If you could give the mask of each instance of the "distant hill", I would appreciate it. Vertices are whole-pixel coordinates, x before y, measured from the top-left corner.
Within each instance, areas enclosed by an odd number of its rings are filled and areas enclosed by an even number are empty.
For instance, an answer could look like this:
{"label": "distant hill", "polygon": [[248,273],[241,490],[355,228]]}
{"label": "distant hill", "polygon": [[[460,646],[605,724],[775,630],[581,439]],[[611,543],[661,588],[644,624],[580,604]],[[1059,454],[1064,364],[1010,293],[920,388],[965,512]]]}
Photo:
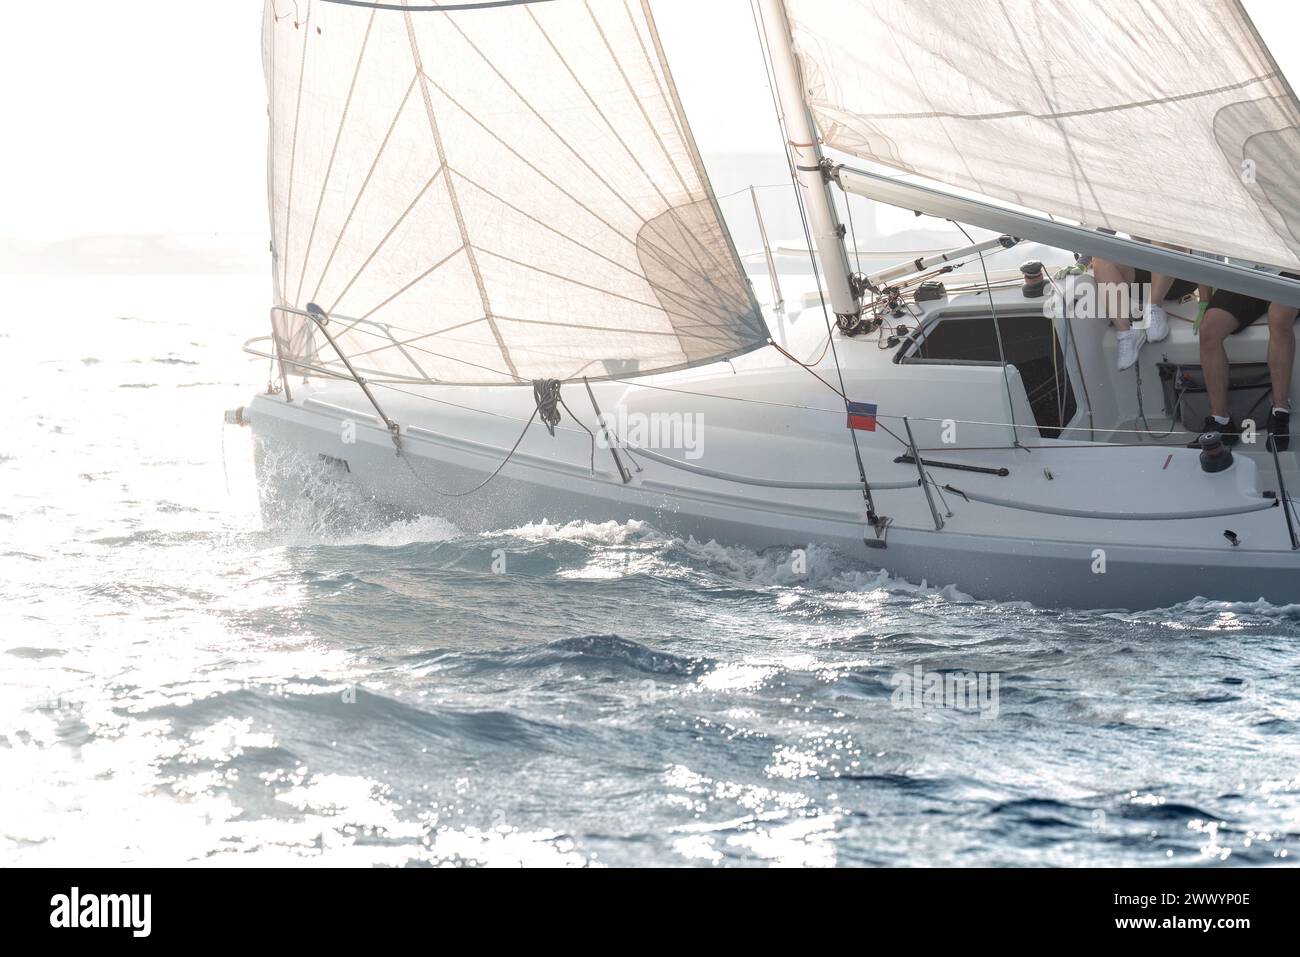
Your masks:
{"label": "distant hill", "polygon": [[0,273],[43,274],[175,274],[259,272],[270,268],[266,240],[255,236],[157,234],[153,235],[110,235],[90,236],[43,243],[0,237]]}

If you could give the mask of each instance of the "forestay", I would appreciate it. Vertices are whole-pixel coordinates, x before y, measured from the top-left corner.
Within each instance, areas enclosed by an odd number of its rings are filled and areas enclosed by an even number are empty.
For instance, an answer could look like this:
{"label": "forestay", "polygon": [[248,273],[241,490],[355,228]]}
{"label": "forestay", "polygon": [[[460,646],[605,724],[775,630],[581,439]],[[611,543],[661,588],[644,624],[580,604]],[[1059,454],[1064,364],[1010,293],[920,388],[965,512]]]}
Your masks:
{"label": "forestay", "polygon": [[1300,146],[1300,107],[1239,1],[1228,0],[996,0],[784,0],[811,109],[827,146],[964,190],[1100,228],[1280,267],[1300,268],[1300,179],[1295,175]]}
{"label": "forestay", "polygon": [[[563,0],[422,11],[322,0],[266,0],[263,42],[270,99],[270,195],[277,303],[300,310],[315,302],[331,317],[327,329],[359,372],[374,381],[499,382],[654,372],[717,360],[764,344],[767,330],[724,225],[673,85],[648,7],[637,0]],[[331,348],[304,317],[281,309],[274,314],[277,347],[290,364],[313,366],[335,362]]]}

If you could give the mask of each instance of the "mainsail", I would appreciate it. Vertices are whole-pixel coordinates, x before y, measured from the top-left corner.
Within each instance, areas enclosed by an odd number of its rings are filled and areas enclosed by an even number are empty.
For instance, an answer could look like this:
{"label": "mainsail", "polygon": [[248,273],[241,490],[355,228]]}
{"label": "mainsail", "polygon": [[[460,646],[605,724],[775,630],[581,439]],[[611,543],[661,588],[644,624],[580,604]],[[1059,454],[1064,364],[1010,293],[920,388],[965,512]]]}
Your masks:
{"label": "mainsail", "polygon": [[810,106],[826,146],[1014,205],[1160,242],[1293,269],[1300,268],[1300,179],[1295,175],[1300,146],[1300,105],[1238,0],[892,0],[784,0]]}
{"label": "mainsail", "polygon": [[465,4],[339,2],[335,0],[266,0],[263,43],[270,100],[270,194],[277,305],[273,314],[278,353],[291,366],[314,368],[336,362],[333,351],[300,312],[313,302],[330,317],[327,330],[358,372],[373,380],[486,383],[654,372],[712,361],[763,345],[768,332],[722,219],[673,85],[648,7],[642,0],[567,0]]}

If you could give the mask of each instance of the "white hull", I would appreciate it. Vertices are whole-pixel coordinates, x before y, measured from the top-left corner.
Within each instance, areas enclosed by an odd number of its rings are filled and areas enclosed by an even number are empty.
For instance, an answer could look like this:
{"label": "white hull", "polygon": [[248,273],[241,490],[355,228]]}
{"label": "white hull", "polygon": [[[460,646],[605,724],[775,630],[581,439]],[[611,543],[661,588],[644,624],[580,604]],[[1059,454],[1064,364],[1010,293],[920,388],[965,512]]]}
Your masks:
{"label": "white hull", "polygon": [[[533,409],[532,387],[426,387],[375,391],[387,416],[400,423],[403,461],[358,386],[345,382],[293,386],[293,399],[259,395],[248,411],[262,451],[292,448],[384,503],[444,517],[469,533],[509,527],[536,520],[643,520],[671,534],[759,548],[823,543],[902,578],[955,587],[974,596],[1070,607],[1162,607],[1195,597],[1285,603],[1300,600],[1300,552],[1293,551],[1282,509],[1264,494],[1279,488],[1272,458],[1260,444],[1223,473],[1203,473],[1196,451],[1174,445],[1185,433],[1142,445],[1120,433],[1107,445],[1101,430],[1055,441],[1020,431],[1024,449],[1008,449],[1010,429],[996,423],[1034,421],[1017,374],[1007,381],[998,365],[901,365],[872,338],[836,340],[851,398],[879,403],[883,422],[905,439],[902,422],[885,416],[906,413],[924,459],[1008,471],[1006,475],[931,467],[932,495],[943,528],[938,529],[913,461],[894,461],[908,448],[884,431],[857,433],[878,512],[891,520],[882,546],[868,525],[841,399],[811,375],[768,349],[719,365],[640,380],[592,383],[601,408],[610,418],[698,413],[703,425],[694,451],[658,450],[690,467],[688,471],[633,453],[641,467],[625,485],[607,448],[597,447],[591,472],[591,439],[566,413],[554,437],[535,421],[500,474],[479,492],[459,498],[438,493],[475,487],[501,463]],[[1114,360],[1111,337],[1079,329],[1085,373]],[[1121,384],[1112,395],[1092,395],[1093,422],[1124,423],[1127,399]],[[600,434],[587,392],[579,382],[562,387],[567,406],[587,427]],[[1194,346],[1189,323],[1178,323],[1162,354]],[[1282,455],[1283,469],[1293,495],[1300,484],[1294,452]],[[947,452],[941,435],[945,418],[958,420],[959,441]],[[1158,389],[1153,346],[1143,358],[1145,387]],[[828,355],[816,371],[833,382],[837,371]],[[743,480],[844,488],[782,488]],[[1158,415],[1160,394],[1150,392],[1145,407]],[[822,319],[800,318],[806,332]]]}

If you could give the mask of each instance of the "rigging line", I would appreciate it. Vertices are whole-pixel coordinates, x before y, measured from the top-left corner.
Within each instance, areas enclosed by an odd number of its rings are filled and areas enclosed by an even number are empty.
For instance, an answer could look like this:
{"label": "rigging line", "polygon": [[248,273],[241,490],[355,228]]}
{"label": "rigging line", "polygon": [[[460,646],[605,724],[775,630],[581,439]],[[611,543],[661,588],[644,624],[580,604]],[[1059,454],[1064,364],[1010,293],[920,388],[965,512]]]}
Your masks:
{"label": "rigging line", "polygon": [[[843,400],[847,400],[846,396],[820,375],[809,365],[802,362],[796,358],[774,341],[769,341],[769,344],[795,364],[807,371],[830,389]],[[878,421],[876,425],[901,444],[905,449],[911,449],[911,444],[903,439],[896,433],[883,423]],[[907,424],[907,417],[900,417]],[[833,410],[816,410],[830,412]]]}
{"label": "rigging line", "polygon": [[1134,364],[1136,401],[1138,412],[1138,419],[1146,430],[1153,438],[1160,439],[1168,438],[1174,431],[1173,427],[1176,423],[1175,417],[1171,417],[1171,429],[1163,434],[1158,435],[1152,430],[1146,415],[1142,393],[1142,379],[1139,362]]}
{"label": "rigging line", "polygon": [[[639,381],[627,383],[629,387],[660,391],[700,398],[750,403],[788,409],[832,415],[842,415],[844,410],[832,409],[731,395],[700,392]],[[1109,442],[1071,443],[1056,442],[1036,448],[1048,451],[1060,449],[1180,448],[1180,445],[1168,446],[1147,441],[1129,443]],[[943,451],[950,452],[973,451],[1013,451],[1025,449],[1023,444],[973,447],[957,446],[921,447],[922,452]],[[398,388],[380,379],[367,379],[368,383],[438,403],[493,415],[498,414]],[[949,421],[962,424],[996,427],[1009,427],[1012,423],[971,420],[954,420],[931,417],[909,417],[913,421],[942,423]],[[505,378],[511,378],[508,374],[500,370],[422,349],[426,354],[482,369]],[[1108,430],[1114,434],[1149,435],[1143,430],[1116,430]],[[876,419],[904,419],[901,415],[878,414]],[[1093,431],[1085,427],[1063,427],[1060,431]],[[902,444],[906,444],[891,429],[884,430]],[[1015,426],[1019,428],[1037,428],[1037,426]],[[526,381],[516,376],[518,383]]]}
{"label": "rigging line", "polygon": [[856,270],[860,275],[862,271],[860,257],[860,252],[858,244],[852,211],[852,204],[853,194],[844,193],[846,212],[854,250],[855,264]]}
{"label": "rigging line", "polygon": [[955,517],[953,512],[944,495],[941,487],[929,472],[927,472],[927,477],[930,485],[933,486],[941,501],[947,518],[951,518]]}
{"label": "rigging line", "polygon": [[[417,376],[402,376],[404,380],[433,383],[440,381],[429,375],[409,353],[406,348],[407,343],[398,340],[392,332],[395,328],[404,333],[411,331],[390,324],[369,320],[355,319],[337,333],[339,337],[353,333],[360,335],[368,335],[385,340],[384,344],[373,349],[350,353],[350,359],[356,359],[389,349],[397,349],[402,356],[418,372]],[[362,322],[382,330],[382,335],[370,329],[361,328]],[[339,317],[339,321],[344,321],[345,317]]]}
{"label": "rigging line", "polygon": [[380,251],[422,199],[440,175],[444,174],[446,166],[440,166],[421,188],[419,192],[375,246],[335,298],[328,312],[333,313],[348,292],[369,266]]}
{"label": "rigging line", "polygon": [[594,466],[596,443],[594,432],[590,429],[582,422],[578,418],[567,405],[558,386],[557,385],[556,395],[556,399],[559,403],[569,415],[571,419],[585,431],[586,431],[590,438],[590,454],[589,471],[594,475],[595,471]]}
{"label": "rigging line", "polygon": [[[447,331],[485,321],[483,316],[447,329],[413,335],[409,340],[396,340],[391,333],[391,327],[384,326],[384,334],[355,325],[343,330],[338,334],[352,333],[381,339],[381,344],[372,348],[349,354],[354,359],[383,352],[395,348],[401,351],[407,346],[413,351],[430,357],[447,359],[452,362],[475,366],[475,364],[459,358],[430,350],[415,344],[421,340],[432,338]],[[563,361],[572,361],[575,357],[570,353],[553,352],[538,348],[531,348],[530,355]],[[483,344],[477,340],[454,339],[450,341],[478,347]],[[701,336],[695,336],[701,341],[710,342],[718,346],[729,344],[721,340],[714,340]],[[519,322],[524,321],[511,317],[496,315],[495,319],[500,322]],[[403,381],[427,381],[438,384],[426,375],[413,379],[404,376]],[[684,367],[681,362],[670,367],[657,369],[656,372],[665,372]],[[584,360],[583,370],[602,360],[597,358]],[[509,374],[484,366],[476,366],[509,378]],[[564,381],[579,378],[578,373],[563,377]],[[667,333],[655,333],[661,335],[670,335]],[[400,330],[407,333],[412,330]],[[742,348],[741,352],[750,350]]]}
{"label": "rigging line", "polygon": [[[628,386],[637,389],[648,389],[652,391],[662,391],[679,395],[689,395],[694,398],[705,399],[722,399],[728,402],[749,402],[763,406],[771,406],[777,408],[793,408],[807,412],[821,412],[827,415],[844,415],[844,411],[833,408],[817,408],[813,406],[801,406],[801,404],[785,402],[775,402],[769,399],[757,399],[735,395],[727,395],[712,393],[703,393],[687,389],[676,389],[672,386],[656,385],[642,380],[634,381],[625,378],[621,378]],[[501,378],[512,378],[516,384],[526,381],[524,378],[493,367],[440,352],[436,352],[420,346],[410,345],[414,350],[424,355],[432,356],[436,359],[445,359],[454,363],[492,373]],[[426,381],[430,385],[439,385],[439,382],[431,382],[427,380],[414,380],[410,377],[404,377],[399,380],[385,380],[385,378],[366,378],[369,384],[391,387],[391,382],[398,381],[416,385],[423,385]],[[337,376],[337,374],[327,368],[303,363],[292,363],[296,367],[327,376]],[[380,333],[371,332],[358,326],[345,331],[380,338]],[[369,355],[387,348],[393,347],[391,340],[386,345],[368,350],[358,355]],[[360,369],[369,376],[382,376],[388,373],[374,369]],[[693,368],[688,365],[684,367],[678,364],[676,368],[660,369],[651,375],[671,371],[678,368]],[[584,364],[584,369],[599,360],[591,359]],[[421,338],[431,338],[439,333],[428,333]],[[491,382],[485,382],[479,385],[504,385]],[[435,402],[441,402],[441,399],[431,399]],[[553,358],[565,358],[557,355]],[[577,378],[576,374],[568,378]],[[349,378],[346,376],[338,376],[340,378]],[[412,395],[420,395],[416,393],[408,393]],[[472,321],[483,321],[480,319]]]}
{"label": "rigging line", "polygon": [[[832,415],[843,415],[842,409],[826,409],[812,406],[724,394],[709,393],[661,385],[641,380],[627,382],[629,387],[680,394],[698,398],[739,402]],[[504,378],[513,378],[520,384],[526,380],[493,367],[471,362],[464,359],[413,346],[415,350],[427,355],[480,369]],[[993,427],[1038,428],[1035,426],[977,420],[958,420],[946,418],[911,416],[912,421],[967,424]],[[1069,445],[1060,444],[1044,445],[1042,449],[1079,448],[1164,447],[1152,442],[1126,443],[1107,442]],[[1025,446],[1007,446],[926,448],[921,451],[953,451],[1014,450]],[[1114,429],[1108,431],[1113,434],[1149,435],[1143,430],[1126,430]],[[903,420],[904,416],[877,413],[877,419],[892,419]],[[395,388],[381,379],[367,379],[371,384]],[[415,393],[405,393],[450,405],[456,404]],[[1086,427],[1066,427],[1058,431],[1094,431]],[[896,433],[886,427],[886,432],[901,442]],[[355,331],[362,334],[379,335],[359,328]],[[429,333],[428,338],[438,333]]]}
{"label": "rigging line", "polygon": [[819,365],[824,359],[829,351],[830,341],[829,337],[828,337],[819,356],[814,360],[806,364],[813,366]]}
{"label": "rigging line", "polygon": [[[293,195],[295,182],[296,152],[300,121],[307,60],[308,40],[310,33],[311,7],[308,0],[307,16],[303,22],[303,40],[292,137],[289,162],[289,183],[286,201],[285,232],[284,246],[278,258],[283,262],[288,263],[289,241],[293,207]],[[282,300],[284,291],[282,287],[280,292]]]}
{"label": "rigging line", "polygon": [[[843,392],[838,389],[814,370],[812,366],[801,361],[794,356],[774,340],[770,340],[769,344],[780,353],[793,363],[804,369],[829,388],[841,399],[846,398]],[[822,357],[825,357],[825,350]]]}
{"label": "rigging line", "polygon": [[401,388],[395,385],[376,380],[367,380],[370,384],[414,398],[435,403],[464,411],[477,413],[514,422],[521,422],[525,420],[473,406],[465,405],[425,394]]}
{"label": "rigging line", "polygon": [[577,87],[581,91],[597,114],[602,120],[657,194],[665,207],[671,209],[672,205],[664,194],[659,185],[652,177],[637,154],[631,149],[590,92],[581,81],[548,32],[531,10],[526,10],[528,14]]}
{"label": "rigging line", "polygon": [[[910,416],[913,421],[944,422],[951,421],[959,424],[976,425],[992,427],[1027,429],[1039,429],[1038,424],[1020,424],[1004,422],[995,422],[979,420],[960,420],[949,418]],[[1148,431],[1141,429],[1106,429],[1107,434],[1120,434],[1149,435]],[[1091,432],[1096,430],[1091,427],[1081,426],[1075,427],[1063,426],[1058,430],[1063,432],[1068,431]],[[903,419],[902,415],[894,415],[878,414],[876,418]]]}
{"label": "rigging line", "polygon": [[327,165],[321,184],[321,188],[303,255],[303,261],[294,301],[301,301],[302,289],[326,193],[346,123],[368,45],[377,11],[372,10],[361,44],[353,74],[341,113],[338,127]]}
{"label": "rigging line", "polygon": [[789,184],[783,183],[776,183],[774,184],[753,184],[728,193],[714,196],[719,200],[728,199],[747,192],[751,189],[768,189],[777,188],[784,189]]}
{"label": "rigging line", "polygon": [[[801,188],[796,175],[794,158],[791,152],[790,139],[779,104],[776,99],[775,82],[769,55],[769,43],[766,33],[766,27],[759,17],[756,8],[751,0],[751,11],[760,36],[760,46],[769,75],[770,87],[777,113],[778,124],[784,140],[791,181],[794,188],[803,229],[821,305],[832,354],[840,384],[839,394],[843,398],[846,416],[849,408],[849,402],[834,340],[834,334],[821,281]],[[877,534],[881,534],[881,521],[876,513],[872,489],[867,477],[855,428],[849,428],[850,436],[861,483],[868,521],[876,528]]]}
{"label": "rigging line", "polygon": [[[788,482],[727,474],[684,463],[642,447],[630,445],[607,423],[616,445],[635,461],[632,451],[668,466],[703,475],[737,483],[780,488],[838,491],[854,491],[860,489],[859,483],[822,483]],[[470,406],[465,406],[391,386],[385,386],[393,391],[445,405],[512,421],[521,421],[513,417]],[[481,488],[499,472],[518,448],[521,441],[518,440],[494,473],[478,486],[465,492],[451,493],[429,487],[438,494],[452,496],[463,496]],[[595,435],[581,421],[560,397],[559,402],[574,421],[588,433],[592,442],[592,461],[591,468],[594,473]],[[920,483],[913,481],[881,484],[878,488],[890,490],[916,487]],[[536,416],[538,411],[536,407],[525,424],[524,433]],[[424,484],[423,478],[416,473],[416,478]]]}
{"label": "rigging line", "polygon": [[[1014,445],[1019,446],[1018,434],[1015,430],[1016,426],[1015,408],[1005,354],[998,312],[993,300],[992,290],[985,261],[985,255],[982,251],[978,254],[984,278],[990,312],[994,323],[995,333],[1008,401],[1008,405],[1013,431],[1012,437]],[[973,246],[975,245],[972,237],[962,224],[952,219],[952,221]]]}
{"label": "rigging line", "polygon": [[[824,414],[842,415],[842,410],[832,409],[731,395],[700,392],[639,381],[627,383],[630,388],[640,388],[708,399],[743,402]],[[1067,443],[1056,442],[1039,446],[1039,450],[1055,450],[1139,448],[1181,448],[1181,445],[1163,445],[1157,442],[1144,441],[1128,443],[1112,442]],[[510,417],[399,388],[387,381],[379,379],[366,379],[369,384],[421,399],[458,408],[506,418]],[[1009,445],[967,447],[958,446],[922,447],[920,452],[1007,451],[1025,450],[1025,445]],[[910,417],[913,421],[944,422],[995,427],[1037,428],[1037,426],[1015,425],[1011,423],[974,420],[954,420],[931,417]],[[512,378],[509,374],[498,369],[415,347],[425,354],[481,369],[505,378]],[[1115,429],[1107,431],[1112,434],[1129,434],[1150,436],[1145,430],[1128,430]],[[1086,427],[1067,427],[1058,431],[1096,431]],[[896,415],[878,414],[876,419],[901,419],[905,417]],[[329,370],[299,364],[302,368],[329,374]],[[886,426],[884,430],[902,444],[907,444]],[[525,382],[522,378],[515,376],[517,383]]]}
{"label": "rigging line", "polygon": [[411,473],[422,486],[440,496],[452,498],[465,497],[482,489],[494,479],[511,459],[539,413],[540,405],[535,405],[532,413],[525,424],[514,444],[494,470],[481,482],[471,488],[461,491],[450,491],[438,488],[423,478],[416,470],[414,466],[407,455],[400,455]]}
{"label": "rigging line", "polygon": [[[488,325],[503,359],[513,374],[517,370],[499,330],[491,319],[492,309],[486,286],[470,243],[467,224],[452,178],[448,175],[444,180],[450,205],[453,211],[462,243],[466,250],[468,261]],[[425,71],[413,20],[408,12],[404,17],[413,63],[420,81],[421,93],[428,121],[441,168],[445,170],[448,166],[447,154],[429,90],[429,79]]]}
{"label": "rigging line", "polygon": [[319,276],[311,297],[313,301],[317,300],[322,286],[345,235],[377,168],[392,135],[418,80],[418,76],[414,74],[396,110],[371,164],[343,223],[337,232],[334,243]]}
{"label": "rigging line", "polygon": [[[641,446],[630,445],[611,429],[612,434],[623,450],[628,452],[630,458],[632,449],[650,460],[686,472],[731,483],[783,489],[825,491],[842,491],[851,492],[860,490],[860,484],[855,482],[807,482],[770,479],[734,474],[690,464]],[[883,483],[877,486],[877,490],[894,490],[916,488],[920,486],[919,479],[902,482]]]}
{"label": "rigging line", "polygon": [[[1137,448],[1164,450],[1183,449],[1188,448],[1181,439],[1169,445],[1154,441],[1136,442],[1106,442],[1074,443],[1058,442],[1032,447],[1033,451],[1076,450],[1089,449],[1097,450],[1114,449]],[[944,446],[920,448],[921,452],[961,452],[984,451],[1022,451],[1030,448],[1023,445],[1013,446],[1009,445],[989,446]],[[1186,432],[1181,435],[1191,435],[1194,433]]]}
{"label": "rigging line", "polygon": [[[534,380],[534,408],[514,444],[494,470],[478,484],[466,490],[453,492],[437,488],[420,476],[407,455],[401,455],[412,474],[422,486],[441,496],[455,498],[468,496],[482,489],[496,478],[513,457],[532,424],[540,413],[552,434],[560,419],[553,406],[558,402],[570,416],[590,437],[590,471],[594,476],[594,463],[596,443],[594,433],[581,422],[563,400],[560,390],[560,384],[554,380]],[[548,387],[554,385],[554,394],[552,399]]]}
{"label": "rigging line", "polygon": [[[712,334],[717,328],[707,323],[681,323],[675,331],[649,328],[637,328],[626,325],[620,326],[604,326],[591,323],[538,319],[529,319],[498,313],[492,317],[498,322],[583,330],[598,333],[655,337],[677,337],[682,329],[688,330],[686,335],[692,342],[736,349],[737,341],[734,337]],[[576,358],[571,352],[554,353],[538,347],[530,349],[531,354],[571,359]],[[416,339],[456,330],[457,325],[444,330],[417,335]],[[470,340],[452,340],[457,341],[474,341]]]}
{"label": "rigging line", "polygon": [[[1047,316],[1051,332],[1051,341],[1050,346],[1052,357],[1053,382],[1056,401],[1057,423],[1064,424],[1066,420],[1064,415],[1066,396],[1066,390],[1063,386],[1060,365],[1057,360],[1059,354],[1063,363],[1064,357],[1061,351],[1061,344],[1056,325],[1051,316]],[[1049,270],[1045,265],[1043,271],[1045,276]]]}
{"label": "rigging line", "polygon": [[[359,319],[336,334],[340,336],[351,332],[380,339],[381,345],[349,354],[352,360],[394,349],[408,347],[413,351],[437,358],[448,358],[455,362],[460,360],[424,348],[416,343],[485,321],[485,317],[478,317],[443,329],[415,334],[410,339],[398,339],[392,335],[392,328],[398,328],[403,332],[413,332],[399,327],[384,326],[384,334],[358,327]],[[623,333],[632,332],[636,335],[659,336],[675,336],[675,333],[652,330],[629,330],[625,328],[600,327],[534,320],[526,320],[498,314],[492,318],[499,322],[508,322],[587,329],[595,331]],[[529,349],[531,355],[563,360],[568,360],[574,357],[568,353],[551,352],[538,348]],[[716,346],[735,345],[727,340],[692,333],[694,339]],[[450,341],[477,346],[482,344],[476,340],[454,339]],[[577,378],[570,375],[567,379]]]}
{"label": "rigging line", "polygon": [[[844,411],[837,409],[823,409],[815,407],[725,394],[714,394],[653,384],[643,380],[627,383],[629,388],[640,388],[656,391],[660,391],[700,398],[753,403],[760,405],[837,415],[842,415]],[[501,370],[438,353],[418,347],[413,347],[425,354],[474,367],[505,378],[514,378],[518,384],[527,381],[518,376],[513,376]],[[416,397],[425,397],[420,394],[399,389],[379,379],[368,379],[368,383],[394,389]],[[455,404],[431,397],[426,397],[433,401],[451,405]]]}

